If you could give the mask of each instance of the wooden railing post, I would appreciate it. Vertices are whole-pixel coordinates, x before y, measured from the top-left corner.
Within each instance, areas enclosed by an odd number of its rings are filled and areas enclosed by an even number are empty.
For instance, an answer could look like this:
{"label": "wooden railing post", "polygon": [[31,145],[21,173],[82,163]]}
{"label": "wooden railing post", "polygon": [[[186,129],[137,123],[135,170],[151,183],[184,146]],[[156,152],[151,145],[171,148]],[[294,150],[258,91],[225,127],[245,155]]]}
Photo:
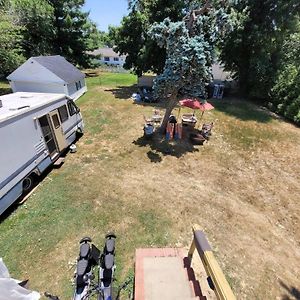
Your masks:
{"label": "wooden railing post", "polygon": [[192,256],[195,249],[197,250],[202,262],[208,277],[210,277],[214,287],[214,291],[218,299],[223,300],[235,300],[236,298],[232,291],[230,286],[223,273],[218,263],[215,258],[211,248],[209,244],[203,231],[197,224],[193,228],[193,241],[188,254],[191,263]]}

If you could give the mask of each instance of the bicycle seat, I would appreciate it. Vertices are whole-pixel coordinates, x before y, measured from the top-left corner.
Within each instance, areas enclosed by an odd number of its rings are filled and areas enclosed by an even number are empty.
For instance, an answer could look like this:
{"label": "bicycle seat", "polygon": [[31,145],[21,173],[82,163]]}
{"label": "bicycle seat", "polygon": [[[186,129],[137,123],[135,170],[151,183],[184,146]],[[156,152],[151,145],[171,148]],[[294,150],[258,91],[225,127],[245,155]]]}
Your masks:
{"label": "bicycle seat", "polygon": [[107,239],[105,245],[106,251],[109,253],[113,253],[115,248],[115,239],[113,238],[109,238],[111,239]]}
{"label": "bicycle seat", "polygon": [[110,254],[105,255],[104,260],[105,268],[108,269],[112,269],[112,268],[114,265],[114,255],[113,255],[109,253]]}
{"label": "bicycle seat", "polygon": [[82,259],[78,261],[77,266],[77,276],[82,276],[86,273],[88,266],[88,260],[86,259]]}
{"label": "bicycle seat", "polygon": [[80,252],[79,254],[81,258],[87,258],[88,255],[90,250],[90,245],[88,243],[84,243],[80,245]]}

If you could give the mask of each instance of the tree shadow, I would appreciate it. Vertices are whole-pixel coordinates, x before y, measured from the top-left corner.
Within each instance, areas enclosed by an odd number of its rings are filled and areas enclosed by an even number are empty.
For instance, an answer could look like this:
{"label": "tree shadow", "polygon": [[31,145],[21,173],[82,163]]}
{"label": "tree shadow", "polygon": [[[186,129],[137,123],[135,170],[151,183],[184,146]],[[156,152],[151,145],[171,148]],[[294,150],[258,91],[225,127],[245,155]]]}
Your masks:
{"label": "tree shadow", "polygon": [[182,139],[177,141],[169,141],[165,140],[164,136],[160,135],[159,133],[155,133],[151,138],[147,138],[144,136],[138,138],[137,140],[133,141],[133,144],[142,147],[148,147],[148,146],[152,149],[146,153],[151,162],[158,163],[162,161],[163,156],[172,156],[178,158],[189,152],[199,152],[199,149],[198,149],[186,139]]}
{"label": "tree shadow", "polygon": [[[32,189],[25,194],[23,194],[13,203],[0,215],[0,224],[11,216],[19,207],[24,205],[25,204],[27,200],[25,202],[24,200],[32,191],[35,188],[40,184],[45,181],[47,177],[54,169],[58,169],[62,167],[64,165],[62,164],[57,166],[53,164],[52,164],[45,169],[42,174],[37,177],[36,176],[36,181]],[[64,158],[68,155],[69,151],[69,148],[66,148],[59,156],[60,158]],[[74,143],[75,143],[81,138],[83,134],[79,134],[73,142]]]}
{"label": "tree shadow", "polygon": [[267,110],[260,107],[249,101],[237,99],[238,98],[225,98],[221,100],[211,99],[208,101],[211,102],[217,110],[222,112],[230,116],[232,116],[244,121],[256,121],[262,123],[268,123],[274,118],[271,113]]}
{"label": "tree shadow", "polygon": [[127,100],[131,98],[132,94],[137,92],[138,90],[138,89],[137,85],[133,85],[131,86],[118,86],[115,88],[110,89],[106,89],[104,90],[110,92],[118,99]]}
{"label": "tree shadow", "polygon": [[134,100],[133,105],[137,105],[145,107],[149,107],[165,109],[167,105],[166,106],[167,102],[165,101],[155,102],[151,102],[135,101]]}
{"label": "tree shadow", "polygon": [[282,295],[282,300],[288,300],[295,299],[300,300],[300,290],[292,286],[289,286],[285,284],[285,283],[280,280],[279,281],[280,285],[289,293],[287,295]]}
{"label": "tree shadow", "polygon": [[[117,86],[116,88],[106,89],[105,90],[105,91],[110,92],[114,95],[114,97],[118,99],[127,100],[131,98],[132,94],[137,92],[138,91],[138,87],[135,83],[135,85],[129,86]],[[134,101],[133,104],[136,105],[144,106],[148,106],[156,108],[166,108],[166,103],[165,101],[157,102],[152,102]]]}

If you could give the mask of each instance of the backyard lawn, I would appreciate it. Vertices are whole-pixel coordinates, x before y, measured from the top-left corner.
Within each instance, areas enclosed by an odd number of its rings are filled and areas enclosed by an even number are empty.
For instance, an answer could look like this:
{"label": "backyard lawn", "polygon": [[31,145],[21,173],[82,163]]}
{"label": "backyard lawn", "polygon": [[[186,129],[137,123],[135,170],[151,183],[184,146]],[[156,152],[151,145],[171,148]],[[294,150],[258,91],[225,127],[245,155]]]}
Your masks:
{"label": "backyard lawn", "polygon": [[[117,284],[133,277],[135,248],[169,246],[188,247],[192,239],[191,226],[196,223],[203,227],[222,267],[238,299],[300,299],[300,203],[300,129],[277,118],[257,106],[238,99],[230,99],[214,101],[216,109],[205,113],[204,122],[215,121],[212,139],[202,146],[192,146],[185,142],[169,143],[158,140],[149,143],[142,138],[143,116],[152,116],[154,106],[134,104],[130,97],[136,77],[129,74],[102,73],[98,76],[86,79],[89,91],[77,101],[85,122],[85,134],[77,143],[78,152],[74,154],[69,153],[62,167],[51,171],[31,197],[23,205],[15,206],[0,223],[0,254],[14,278],[30,278],[30,287],[41,292],[46,290],[58,295],[63,299],[70,299],[73,289],[71,282],[80,239],[87,234],[92,237],[96,245],[102,245],[105,232],[114,231],[117,235]],[[0,83],[0,92],[8,86],[4,83]]]}

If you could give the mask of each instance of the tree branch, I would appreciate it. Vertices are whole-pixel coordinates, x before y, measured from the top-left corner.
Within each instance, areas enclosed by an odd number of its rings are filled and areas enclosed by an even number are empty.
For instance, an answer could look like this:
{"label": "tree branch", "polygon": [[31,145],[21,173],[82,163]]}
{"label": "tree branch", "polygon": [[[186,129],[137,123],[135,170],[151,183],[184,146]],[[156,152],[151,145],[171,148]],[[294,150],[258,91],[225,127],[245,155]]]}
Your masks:
{"label": "tree branch", "polygon": [[210,0],[207,0],[205,4],[202,8],[196,9],[191,11],[189,15],[185,16],[183,20],[185,22],[190,34],[193,34],[193,26],[196,21],[198,16],[207,13],[211,8],[212,7],[211,2]]}

